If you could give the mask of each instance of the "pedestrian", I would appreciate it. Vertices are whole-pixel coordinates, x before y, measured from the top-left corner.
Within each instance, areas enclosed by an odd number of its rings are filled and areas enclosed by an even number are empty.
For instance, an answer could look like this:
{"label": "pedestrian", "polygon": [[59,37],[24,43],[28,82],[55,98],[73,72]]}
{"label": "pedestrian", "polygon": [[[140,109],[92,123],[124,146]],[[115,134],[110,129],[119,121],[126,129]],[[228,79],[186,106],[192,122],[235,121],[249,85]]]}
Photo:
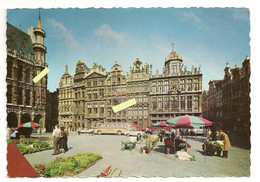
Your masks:
{"label": "pedestrian", "polygon": [[228,150],[232,149],[231,148],[231,144],[229,138],[227,134],[222,131],[224,130],[221,130],[219,131],[221,136],[221,140],[222,140],[224,145],[223,148],[223,154],[222,158],[228,158]]}
{"label": "pedestrian", "polygon": [[10,139],[11,131],[10,127],[8,125],[7,128],[7,137],[6,135],[7,139]]}
{"label": "pedestrian", "polygon": [[62,153],[65,153],[67,150],[67,133],[65,131],[65,127],[61,127],[60,136],[60,140],[59,141],[60,145],[60,149]]}
{"label": "pedestrian", "polygon": [[17,129],[14,130],[14,131],[10,136],[11,139],[19,139],[19,133]]}
{"label": "pedestrian", "polygon": [[173,143],[175,139],[175,135],[174,131],[172,131],[171,136]]}
{"label": "pedestrian", "polygon": [[212,139],[212,132],[210,128],[208,128],[206,134],[207,141],[211,141]]}
{"label": "pedestrian", "polygon": [[67,126],[65,132],[66,133],[65,146],[65,151],[68,151],[68,141],[69,133],[69,129]]}
{"label": "pedestrian", "polygon": [[60,149],[60,145],[61,131],[59,128],[59,127],[58,123],[56,126],[55,124],[55,128],[53,132],[53,139],[54,153],[51,155],[55,155],[59,154]]}

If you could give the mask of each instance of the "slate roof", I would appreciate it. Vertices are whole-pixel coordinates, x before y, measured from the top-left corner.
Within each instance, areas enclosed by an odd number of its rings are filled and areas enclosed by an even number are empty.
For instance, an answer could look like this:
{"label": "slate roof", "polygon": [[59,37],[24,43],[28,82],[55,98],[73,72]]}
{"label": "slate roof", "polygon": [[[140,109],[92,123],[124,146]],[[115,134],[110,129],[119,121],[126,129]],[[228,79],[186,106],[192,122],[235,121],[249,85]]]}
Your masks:
{"label": "slate roof", "polygon": [[12,50],[16,50],[18,52],[22,54],[22,53],[27,56],[31,54],[32,55],[34,55],[33,44],[30,35],[29,35],[22,31],[12,25],[8,23],[7,24],[7,30],[6,34],[7,38],[7,48]]}

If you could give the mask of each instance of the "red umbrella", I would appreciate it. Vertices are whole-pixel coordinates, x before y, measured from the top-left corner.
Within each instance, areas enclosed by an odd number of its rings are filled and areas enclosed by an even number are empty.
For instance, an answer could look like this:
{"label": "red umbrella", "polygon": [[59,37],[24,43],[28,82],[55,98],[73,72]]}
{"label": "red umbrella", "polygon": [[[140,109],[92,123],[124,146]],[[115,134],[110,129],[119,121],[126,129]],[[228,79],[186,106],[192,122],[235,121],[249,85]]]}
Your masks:
{"label": "red umbrella", "polygon": [[212,124],[212,122],[200,117],[186,115],[182,116],[176,117],[172,119],[165,121],[169,124],[173,124],[172,125],[177,127],[180,126],[185,127],[198,128],[200,126],[211,126]]}
{"label": "red umbrella", "polygon": [[34,128],[42,126],[41,125],[37,123],[31,122],[28,122],[24,123],[18,126],[18,128],[23,128],[21,127],[26,128]]}
{"label": "red umbrella", "polygon": [[164,127],[168,126],[165,121],[161,121],[161,122],[156,123],[152,126],[159,127]]}

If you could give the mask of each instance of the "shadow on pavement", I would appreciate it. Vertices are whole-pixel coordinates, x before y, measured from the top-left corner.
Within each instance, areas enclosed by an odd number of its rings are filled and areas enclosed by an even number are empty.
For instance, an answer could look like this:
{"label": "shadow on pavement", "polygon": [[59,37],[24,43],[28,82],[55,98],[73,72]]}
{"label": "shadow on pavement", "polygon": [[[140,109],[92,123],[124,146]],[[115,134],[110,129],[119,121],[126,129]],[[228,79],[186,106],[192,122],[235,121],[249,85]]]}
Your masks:
{"label": "shadow on pavement", "polygon": [[157,146],[154,150],[154,151],[165,154],[165,145],[157,145]]}

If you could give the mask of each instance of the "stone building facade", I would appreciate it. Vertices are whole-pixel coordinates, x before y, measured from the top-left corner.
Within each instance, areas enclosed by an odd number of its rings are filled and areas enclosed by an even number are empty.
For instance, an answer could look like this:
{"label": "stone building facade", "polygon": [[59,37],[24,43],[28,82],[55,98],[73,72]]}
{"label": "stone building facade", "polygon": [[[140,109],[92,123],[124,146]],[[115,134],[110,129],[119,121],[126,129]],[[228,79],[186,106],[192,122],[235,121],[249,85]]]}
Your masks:
{"label": "stone building facade", "polygon": [[[95,127],[96,125],[107,123],[119,125],[125,123],[136,125],[142,128],[150,126],[154,123],[187,114],[201,116],[202,111],[201,107],[202,97],[202,74],[200,67],[196,68],[192,65],[192,69],[188,71],[186,65],[184,68],[182,58],[173,50],[165,60],[163,74],[159,74],[158,69],[155,75],[152,74],[152,65],[146,64],[143,65],[142,61],[137,58],[125,76],[121,67],[116,61],[109,73],[95,62],[92,68],[88,68],[82,61],[77,61],[76,70],[74,77],[68,74],[67,67],[61,79],[59,88],[60,92],[59,97],[59,123],[70,127],[74,130],[80,127],[85,128]],[[114,113],[112,107],[133,98],[138,102],[136,104],[124,110]]]}
{"label": "stone building facade", "polygon": [[202,116],[203,118],[207,118],[208,120],[213,121],[216,123],[221,123],[222,119],[222,80],[210,80],[209,84],[209,88],[208,92],[204,92],[203,95],[203,109]]}
{"label": "stone building facade", "polygon": [[224,130],[237,134],[240,136],[245,136],[244,138],[249,141],[246,142],[249,143],[250,135],[250,73],[250,59],[247,55],[242,64],[242,67],[235,66],[234,68],[230,68],[228,61],[224,70],[224,76],[223,80],[213,80],[209,82],[209,91],[205,91],[203,94],[203,117],[212,121],[220,124]]}
{"label": "stone building facade", "polygon": [[43,133],[45,130],[45,111],[46,103],[47,81],[47,75],[35,84],[32,79],[41,72],[47,65],[45,58],[45,54],[47,53],[47,49],[44,44],[45,32],[42,27],[41,20],[39,16],[37,27],[33,28],[28,29],[28,34],[15,27],[8,23],[7,24],[7,74],[6,78],[7,86],[7,125],[11,127],[16,127],[21,124],[25,122],[33,121],[41,124]]}
{"label": "stone building facade", "polygon": [[228,61],[224,70],[225,73],[222,85],[222,124],[225,129],[232,131],[236,133],[245,135],[250,136],[250,80],[250,59],[247,55],[241,67],[235,66],[235,68],[230,68]]}

